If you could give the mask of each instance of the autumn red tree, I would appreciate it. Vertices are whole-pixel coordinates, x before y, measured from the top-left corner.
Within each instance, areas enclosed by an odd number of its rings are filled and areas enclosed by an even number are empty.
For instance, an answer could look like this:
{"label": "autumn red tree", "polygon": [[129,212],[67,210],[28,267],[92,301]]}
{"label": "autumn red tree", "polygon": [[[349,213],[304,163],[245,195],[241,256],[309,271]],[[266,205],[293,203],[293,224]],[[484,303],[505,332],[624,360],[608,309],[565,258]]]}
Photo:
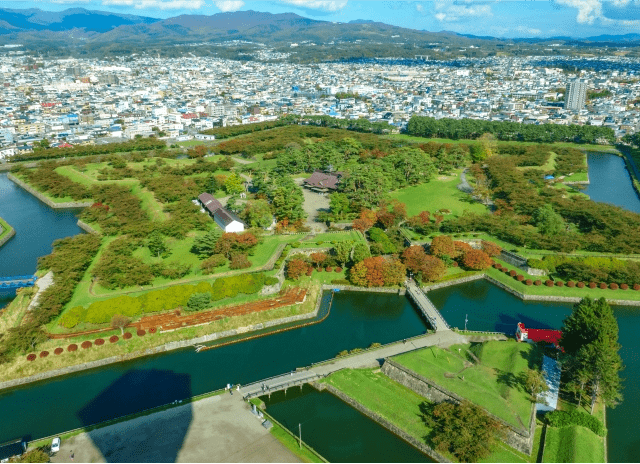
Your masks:
{"label": "autumn red tree", "polygon": [[454,257],[460,256],[464,255],[467,251],[473,250],[472,246],[465,242],[459,241],[453,241],[456,252]]}
{"label": "autumn red tree", "polygon": [[320,268],[323,263],[327,260],[327,256],[325,253],[321,252],[315,252],[310,255],[311,260],[315,264],[317,268]]}
{"label": "autumn red tree", "polygon": [[453,241],[451,237],[446,235],[441,235],[433,238],[430,248],[430,254],[439,257],[445,257],[453,258],[456,254],[456,249]]}
{"label": "autumn red tree", "polygon": [[434,256],[427,255],[422,273],[422,279],[425,281],[435,281],[439,279],[444,276],[446,270],[446,266],[444,262],[440,259]]}
{"label": "autumn red tree", "polygon": [[241,234],[233,233],[224,233],[218,240],[214,249],[215,253],[222,254],[230,260],[232,254],[236,254],[238,252],[246,252],[256,246],[258,242],[257,238],[251,232],[246,232]]}
{"label": "autumn red tree", "polygon": [[385,285],[401,285],[405,281],[406,277],[406,268],[404,264],[396,258],[386,260],[386,261],[383,267],[383,277]]}
{"label": "autumn red tree", "polygon": [[373,287],[387,285],[398,285],[402,283],[406,276],[406,268],[398,259],[386,259],[383,257],[379,256],[377,257],[367,258],[353,266],[350,271],[350,281],[356,285],[367,287]]}
{"label": "autumn red tree", "polygon": [[485,269],[491,266],[492,262],[491,258],[484,251],[472,249],[463,255],[462,262],[463,266],[469,269],[474,270],[480,270]]}
{"label": "autumn red tree", "polygon": [[482,241],[482,249],[488,256],[492,257],[499,256],[502,251],[502,248],[498,245],[492,242],[488,241]]}
{"label": "autumn red tree", "polygon": [[402,254],[402,260],[408,270],[415,274],[421,274],[425,268],[426,261],[427,255],[424,250],[423,246],[414,245],[406,248]]}
{"label": "autumn red tree", "polygon": [[308,263],[300,259],[293,259],[288,262],[286,271],[287,273],[287,278],[294,280],[298,280],[298,278],[307,272],[310,267]]}

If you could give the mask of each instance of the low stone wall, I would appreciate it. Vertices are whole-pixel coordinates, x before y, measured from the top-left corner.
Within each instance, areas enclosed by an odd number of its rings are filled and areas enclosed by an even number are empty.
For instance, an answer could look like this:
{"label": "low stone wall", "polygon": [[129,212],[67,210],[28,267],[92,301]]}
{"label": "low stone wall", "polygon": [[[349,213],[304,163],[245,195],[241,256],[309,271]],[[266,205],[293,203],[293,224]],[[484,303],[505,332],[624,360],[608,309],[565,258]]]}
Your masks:
{"label": "low stone wall", "polygon": [[[0,240],[0,247],[1,247],[11,239],[16,234],[15,229],[11,228],[6,236],[1,239]],[[0,229],[2,229],[1,226]]]}
{"label": "low stone wall", "polygon": [[527,267],[527,259],[522,256],[515,253],[504,250],[502,250],[500,254],[500,259],[510,264],[519,268],[523,269]]}
{"label": "low stone wall", "polygon": [[[450,402],[459,403],[463,401],[463,398],[428,379],[412,371],[390,359],[385,359],[381,371],[391,379],[403,385],[423,397],[434,403]],[[505,434],[503,441],[507,444],[515,449],[528,455],[532,453],[535,428],[535,409],[532,405],[533,429],[531,427],[531,418],[530,416],[529,427],[524,426],[520,429],[517,428],[491,413],[485,410],[489,416],[498,421],[504,426]]]}
{"label": "low stone wall", "polygon": [[44,195],[13,175],[8,173],[7,177],[12,181],[50,207],[55,209],[76,208],[90,207],[93,204],[90,202],[74,202],[58,203],[54,202],[49,198]]}
{"label": "low stone wall", "polygon": [[421,441],[410,435],[406,432],[393,424],[382,416],[372,411],[357,401],[331,385],[323,383],[315,383],[311,384],[320,391],[326,390],[354,408],[404,440],[413,446],[429,456],[437,462],[449,463],[450,461],[439,453]]}
{"label": "low stone wall", "polygon": [[121,362],[140,357],[154,354],[188,347],[240,334],[256,331],[278,325],[309,319],[316,317],[319,307],[319,301],[314,311],[310,313],[297,315],[278,319],[237,329],[218,332],[187,340],[174,341],[158,346],[139,351],[111,357],[58,369],[45,372],[31,376],[3,382],[0,382],[0,390],[63,375]]}
{"label": "low stone wall", "polygon": [[426,285],[422,287],[423,291],[427,292],[428,291],[437,289],[468,282],[479,280],[485,278],[485,273],[481,273],[476,275],[468,276],[456,279],[452,279],[444,282]]}
{"label": "low stone wall", "polygon": [[81,220],[77,220],[77,225],[86,232],[90,234],[96,235],[100,235],[100,233],[94,229],[89,225]]}
{"label": "low stone wall", "polygon": [[329,290],[338,289],[342,291],[366,292],[373,293],[392,293],[401,295],[405,295],[406,291],[405,287],[397,288],[371,287],[362,287],[332,284],[324,284],[322,288],[324,290]]}

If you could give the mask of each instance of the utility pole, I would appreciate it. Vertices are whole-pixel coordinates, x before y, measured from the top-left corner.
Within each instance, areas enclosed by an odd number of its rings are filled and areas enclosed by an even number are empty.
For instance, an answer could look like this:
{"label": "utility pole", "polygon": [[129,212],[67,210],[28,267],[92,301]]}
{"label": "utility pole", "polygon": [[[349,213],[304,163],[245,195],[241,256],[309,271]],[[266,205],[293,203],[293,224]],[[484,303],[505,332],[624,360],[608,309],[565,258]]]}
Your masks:
{"label": "utility pole", "polygon": [[299,423],[299,448],[301,448],[301,423]]}

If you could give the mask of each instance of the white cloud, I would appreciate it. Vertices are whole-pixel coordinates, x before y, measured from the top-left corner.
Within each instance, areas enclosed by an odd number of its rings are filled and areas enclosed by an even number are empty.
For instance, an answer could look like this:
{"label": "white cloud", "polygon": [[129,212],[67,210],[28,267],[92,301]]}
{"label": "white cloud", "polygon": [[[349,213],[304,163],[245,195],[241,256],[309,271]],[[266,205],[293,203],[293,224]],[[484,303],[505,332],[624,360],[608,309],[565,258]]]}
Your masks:
{"label": "white cloud", "polygon": [[476,2],[475,4],[471,2],[459,2],[451,0],[437,0],[434,2],[435,18],[439,21],[454,22],[464,18],[479,17],[485,17],[492,16],[491,4]]}
{"label": "white cloud", "polygon": [[539,35],[542,31],[539,29],[526,27],[524,26],[519,26],[514,29],[514,30],[520,33],[530,35]]}
{"label": "white cloud", "polygon": [[155,9],[166,10],[189,9],[198,9],[205,5],[205,0],[102,0],[102,5],[129,6],[138,9]]}
{"label": "white cloud", "polygon": [[294,5],[301,8],[319,10],[328,11],[332,12],[342,10],[347,4],[347,0],[279,0],[283,3]]}
{"label": "white cloud", "polygon": [[240,9],[244,5],[244,1],[240,0],[226,0],[222,1],[214,1],[215,6],[223,12],[227,12],[236,11]]}
{"label": "white cloud", "polygon": [[416,10],[419,12],[423,12],[424,8],[422,4],[416,4]]}
{"label": "white cloud", "polygon": [[[577,9],[576,21],[580,24],[584,24],[593,25],[597,20],[603,24],[611,26],[620,25],[627,27],[640,27],[640,20],[623,20],[608,18],[603,12],[603,0],[555,0],[557,4],[570,7]],[[625,8],[630,2],[630,0],[611,0],[608,4],[618,8]],[[636,5],[639,0],[635,0]]]}

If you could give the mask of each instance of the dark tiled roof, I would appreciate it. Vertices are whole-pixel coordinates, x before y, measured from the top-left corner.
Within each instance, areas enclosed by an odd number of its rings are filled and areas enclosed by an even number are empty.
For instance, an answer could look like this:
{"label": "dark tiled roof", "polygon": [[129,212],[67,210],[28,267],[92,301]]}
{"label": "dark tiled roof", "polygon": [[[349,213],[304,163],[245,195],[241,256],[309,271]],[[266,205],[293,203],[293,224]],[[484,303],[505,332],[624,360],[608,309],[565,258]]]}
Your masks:
{"label": "dark tiled roof", "polygon": [[219,209],[223,208],[222,204],[209,193],[202,193],[198,198],[205,208],[213,214]]}
{"label": "dark tiled roof", "polygon": [[329,174],[319,171],[315,171],[310,177],[304,180],[304,183],[312,187],[332,189],[332,190],[336,189],[341,177],[343,173],[339,172]]}
{"label": "dark tiled roof", "polygon": [[219,208],[214,214],[214,217],[220,221],[226,226],[230,224],[231,222],[236,221],[244,225],[243,221],[240,220],[234,213],[227,210],[223,208]]}

